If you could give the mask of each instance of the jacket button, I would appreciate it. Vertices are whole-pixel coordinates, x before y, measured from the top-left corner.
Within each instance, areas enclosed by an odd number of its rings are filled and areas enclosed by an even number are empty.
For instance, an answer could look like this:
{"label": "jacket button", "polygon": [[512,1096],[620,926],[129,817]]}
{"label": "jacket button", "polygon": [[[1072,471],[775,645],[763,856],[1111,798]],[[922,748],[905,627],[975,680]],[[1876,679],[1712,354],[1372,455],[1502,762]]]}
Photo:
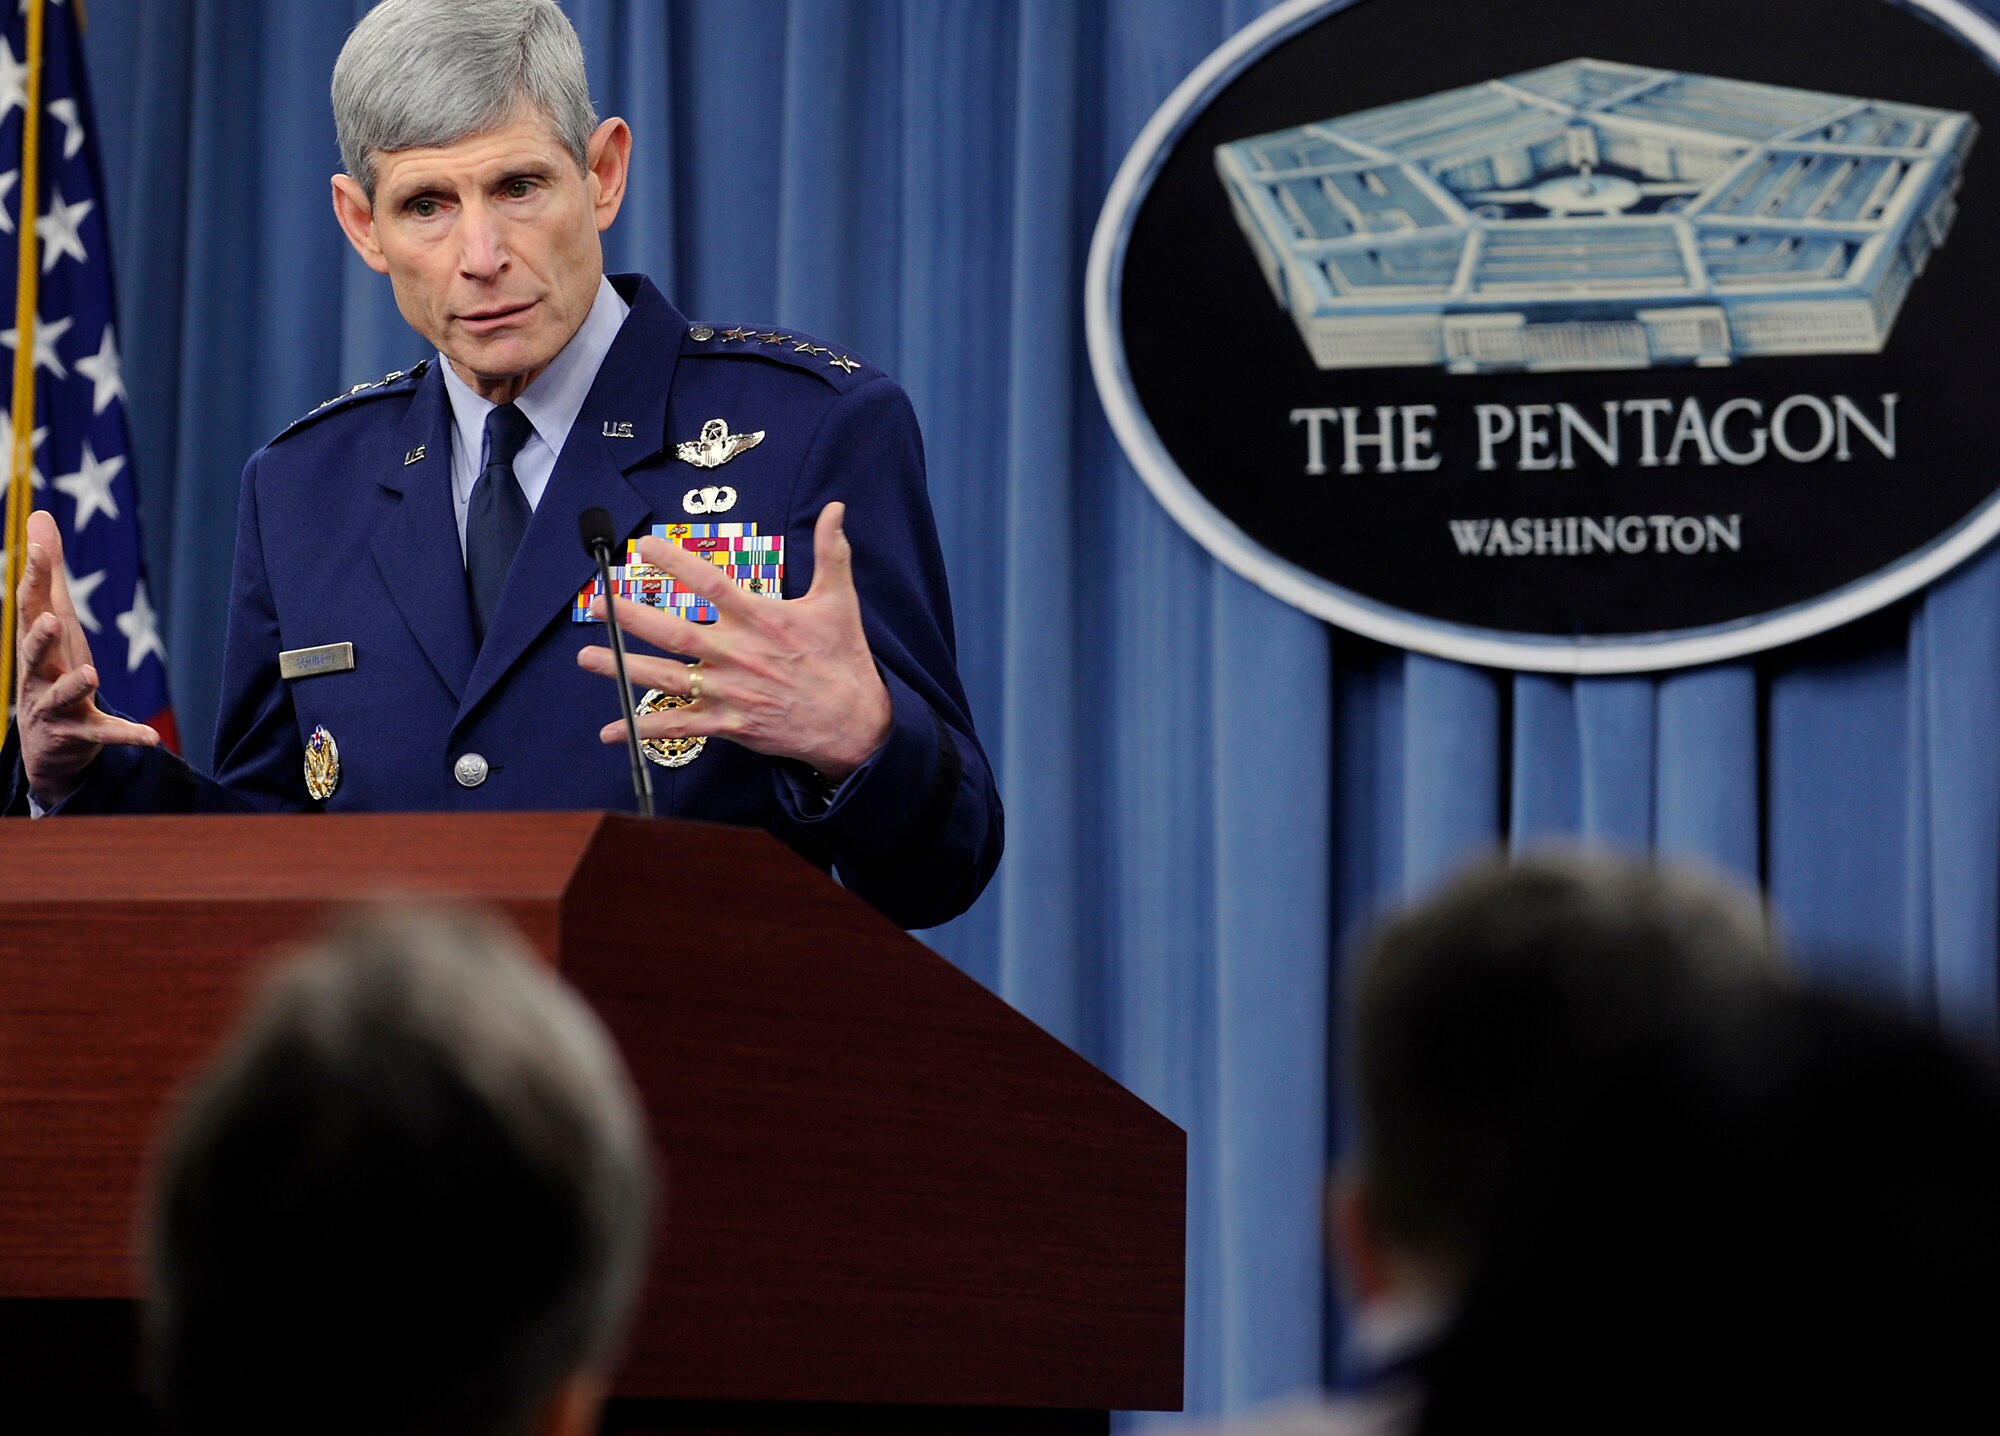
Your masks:
{"label": "jacket button", "polygon": [[453,771],[456,781],[462,786],[469,789],[478,787],[486,780],[490,771],[488,762],[481,754],[470,752],[460,756],[455,762]]}

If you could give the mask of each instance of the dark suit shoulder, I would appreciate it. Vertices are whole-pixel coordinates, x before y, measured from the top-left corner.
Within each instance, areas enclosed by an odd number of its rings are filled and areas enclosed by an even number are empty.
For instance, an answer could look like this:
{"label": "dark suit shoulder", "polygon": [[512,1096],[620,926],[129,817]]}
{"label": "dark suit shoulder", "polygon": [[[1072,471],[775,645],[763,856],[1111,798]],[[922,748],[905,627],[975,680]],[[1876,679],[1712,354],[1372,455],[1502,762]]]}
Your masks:
{"label": "dark suit shoulder", "polygon": [[379,380],[359,384],[323,402],[290,424],[270,441],[273,446],[323,420],[374,400],[414,392],[417,384],[429,367],[431,360],[420,360],[412,369],[395,371]]}
{"label": "dark suit shoulder", "polygon": [[683,358],[760,362],[809,373],[842,394],[883,375],[882,370],[838,344],[829,344],[800,331],[695,322],[688,328],[680,352]]}

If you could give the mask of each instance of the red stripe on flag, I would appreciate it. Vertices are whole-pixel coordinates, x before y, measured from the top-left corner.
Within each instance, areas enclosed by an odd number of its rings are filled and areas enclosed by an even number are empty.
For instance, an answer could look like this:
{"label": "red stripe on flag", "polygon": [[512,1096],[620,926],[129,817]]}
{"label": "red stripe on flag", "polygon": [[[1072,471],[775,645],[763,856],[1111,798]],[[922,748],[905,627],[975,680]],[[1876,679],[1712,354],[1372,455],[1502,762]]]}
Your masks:
{"label": "red stripe on flag", "polygon": [[177,754],[181,751],[177,726],[171,709],[164,709],[146,720],[146,724],[160,734],[164,746]]}

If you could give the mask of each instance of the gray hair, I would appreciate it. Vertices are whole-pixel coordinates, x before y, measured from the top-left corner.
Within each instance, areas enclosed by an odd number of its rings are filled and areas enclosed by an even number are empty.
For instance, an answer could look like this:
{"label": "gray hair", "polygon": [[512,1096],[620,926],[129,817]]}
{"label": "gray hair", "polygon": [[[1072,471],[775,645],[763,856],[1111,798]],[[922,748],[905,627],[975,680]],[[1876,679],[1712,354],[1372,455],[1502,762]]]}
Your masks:
{"label": "gray hair", "polygon": [[587,144],[599,120],[591,102],[580,41],[567,17],[552,0],[383,0],[358,23],[342,48],[333,72],[331,96],[344,167],[373,201],[376,153],[440,146],[501,127],[523,109],[538,111],[551,122],[556,136],[581,167],[587,164]]}
{"label": "gray hair", "polygon": [[278,970],[220,1056],[199,1079],[163,1141],[149,1231],[148,1363],[158,1395],[179,1427],[207,1432],[443,1433],[447,1436],[501,1436],[521,1430],[569,1376],[609,1366],[644,1267],[652,1204],[651,1152],[635,1095],[609,1037],[588,1008],[506,930],[486,918],[369,909]]}

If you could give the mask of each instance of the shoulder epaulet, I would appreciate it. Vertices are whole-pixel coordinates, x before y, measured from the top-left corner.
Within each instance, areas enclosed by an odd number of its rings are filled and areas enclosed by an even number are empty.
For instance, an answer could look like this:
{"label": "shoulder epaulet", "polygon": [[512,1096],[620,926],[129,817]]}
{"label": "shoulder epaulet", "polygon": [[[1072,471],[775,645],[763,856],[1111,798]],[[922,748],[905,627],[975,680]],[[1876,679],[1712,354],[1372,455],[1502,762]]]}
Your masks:
{"label": "shoulder epaulet", "polygon": [[830,346],[803,332],[753,328],[737,325],[723,328],[699,322],[689,328],[681,353],[685,355],[751,356],[811,373],[843,392],[882,374],[880,369],[839,346]]}
{"label": "shoulder epaulet", "polygon": [[411,388],[429,368],[430,360],[425,358],[408,370],[395,371],[378,380],[359,384],[326,400],[290,424],[275,437],[272,442],[284,438],[305,426],[367,399],[383,397]]}

